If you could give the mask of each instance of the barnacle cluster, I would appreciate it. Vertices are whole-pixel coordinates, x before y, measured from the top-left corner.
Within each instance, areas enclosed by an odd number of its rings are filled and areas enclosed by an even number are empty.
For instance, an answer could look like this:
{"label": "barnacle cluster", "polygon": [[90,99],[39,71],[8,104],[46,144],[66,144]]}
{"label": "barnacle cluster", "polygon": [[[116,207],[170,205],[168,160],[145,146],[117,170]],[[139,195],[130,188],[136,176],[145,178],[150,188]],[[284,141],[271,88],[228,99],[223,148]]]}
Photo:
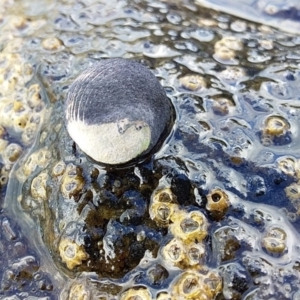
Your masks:
{"label": "barnacle cluster", "polygon": [[40,126],[45,115],[46,107],[41,86],[36,80],[33,67],[30,64],[24,57],[11,48],[8,42],[0,54],[0,91],[0,159],[0,164],[4,164],[0,169],[0,187],[5,187],[12,167],[26,151],[25,150],[31,146],[35,140]]}
{"label": "barnacle cluster", "polygon": [[205,249],[203,244],[199,243],[190,243],[186,244],[180,239],[173,238],[162,250],[163,257],[165,258],[167,263],[170,263],[175,266],[183,268],[190,266],[194,266],[199,267],[203,259],[205,253]]}
{"label": "barnacle cluster", "polygon": [[[81,193],[85,182],[83,177],[82,174],[82,170],[78,167],[72,164],[68,164],[70,165],[67,165],[61,181],[61,191],[64,196],[64,197],[69,198],[74,197]],[[56,164],[55,168],[59,167]]]}
{"label": "barnacle cluster", "polygon": [[199,299],[203,300],[210,299],[215,299],[215,296],[221,291],[222,287],[222,282],[219,276],[215,272],[210,272],[204,275],[197,272],[191,271],[187,271],[177,277],[175,281],[171,295],[176,299],[180,299],[181,296],[184,299],[189,299],[194,300]]}
{"label": "barnacle cluster", "polygon": [[51,151],[45,148],[40,148],[31,154],[26,158],[22,161],[22,165],[18,171],[17,175],[20,181],[22,182],[29,176],[36,171],[39,170],[46,168],[50,162],[52,155]]}
{"label": "barnacle cluster", "polygon": [[[152,196],[152,202],[150,206],[150,216],[159,226],[168,226],[169,230],[173,237],[161,249],[161,253],[165,264],[182,269],[182,273],[175,278],[171,286],[170,294],[162,292],[157,299],[162,299],[171,297],[178,300],[181,296],[185,299],[213,299],[221,290],[222,284],[222,280],[216,272],[205,270],[205,255],[206,250],[203,242],[208,233],[208,223],[206,218],[203,213],[198,210],[187,211],[180,208],[176,202],[176,198],[170,188],[165,188],[154,192],[154,196]],[[157,209],[161,207],[161,211]]]}
{"label": "barnacle cluster", "polygon": [[[4,150],[9,146],[14,148],[19,147],[26,147],[32,144],[37,134],[37,131],[43,119],[45,111],[45,103],[43,99],[43,93],[39,83],[34,82],[34,70],[20,55],[15,53],[4,52],[0,54],[1,69],[0,80],[1,91],[0,108],[1,119],[0,124],[1,128],[0,133],[0,146],[2,157],[5,156]],[[14,146],[10,146],[8,137],[15,136],[18,138],[18,144]],[[7,157],[3,158],[11,162],[11,158]]]}
{"label": "barnacle cluster", "polygon": [[222,280],[218,273],[213,271],[208,272],[205,270],[204,258],[206,251],[203,241],[208,233],[207,229],[208,225],[205,217],[199,210],[188,212],[179,209],[173,216],[173,222],[169,228],[174,238],[162,248],[162,255],[168,265],[169,264],[180,268],[184,271],[176,278],[175,278],[171,288],[171,295],[176,299],[182,297],[186,299],[214,299],[217,294],[221,291],[222,284]]}
{"label": "barnacle cluster", "polygon": [[[294,180],[295,181],[285,188],[285,193],[288,198],[295,209],[297,217],[298,216],[300,215],[300,159],[296,159],[295,157],[283,156],[277,160],[277,162],[278,168],[284,173],[290,176],[294,179]],[[289,214],[292,218],[293,213],[289,213]]]}
{"label": "barnacle cluster", "polygon": [[181,210],[176,202],[176,197],[173,193],[170,188],[166,188],[155,191],[150,208],[150,217],[160,226],[168,227],[174,238],[167,243],[162,249],[162,254],[167,263],[181,267],[198,265],[200,263],[205,251],[202,241],[207,236],[207,221],[204,215],[199,211],[194,211],[188,212]]}
{"label": "barnacle cluster", "polygon": [[27,18],[26,16],[22,15],[16,15],[10,14],[7,18],[2,30],[6,33],[8,32],[13,35],[18,37],[19,36],[29,35],[38,30],[44,25],[45,25],[46,21],[42,19],[35,19]]}

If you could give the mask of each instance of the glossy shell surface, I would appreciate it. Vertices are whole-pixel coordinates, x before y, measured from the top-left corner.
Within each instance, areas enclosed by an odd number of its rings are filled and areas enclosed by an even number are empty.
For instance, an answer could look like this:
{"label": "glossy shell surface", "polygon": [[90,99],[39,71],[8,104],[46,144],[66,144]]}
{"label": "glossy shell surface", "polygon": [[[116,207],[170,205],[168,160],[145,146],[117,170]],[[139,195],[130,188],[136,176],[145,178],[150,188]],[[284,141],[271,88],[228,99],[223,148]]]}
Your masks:
{"label": "glossy shell surface", "polygon": [[165,131],[171,119],[171,104],[158,80],[147,68],[136,62],[124,59],[107,59],[94,64],[82,73],[73,83],[70,87],[65,104],[65,111],[67,128],[70,135],[82,151],[98,162],[109,164],[123,164],[149,152],[157,143]]}

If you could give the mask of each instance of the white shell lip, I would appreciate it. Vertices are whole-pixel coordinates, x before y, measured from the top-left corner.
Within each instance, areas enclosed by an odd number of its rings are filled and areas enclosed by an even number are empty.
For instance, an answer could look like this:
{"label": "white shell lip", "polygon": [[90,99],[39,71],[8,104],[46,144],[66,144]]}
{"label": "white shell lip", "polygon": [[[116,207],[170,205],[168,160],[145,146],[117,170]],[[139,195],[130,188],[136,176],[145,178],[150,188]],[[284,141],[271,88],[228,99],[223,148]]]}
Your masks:
{"label": "white shell lip", "polygon": [[97,162],[114,165],[126,163],[136,158],[148,149],[151,141],[151,130],[148,124],[142,121],[138,121],[134,122],[123,131],[120,128],[120,124],[128,124],[127,118],[118,122],[98,124],[91,125],[79,120],[70,120],[67,125],[67,129],[71,137],[76,143],[80,149]]}

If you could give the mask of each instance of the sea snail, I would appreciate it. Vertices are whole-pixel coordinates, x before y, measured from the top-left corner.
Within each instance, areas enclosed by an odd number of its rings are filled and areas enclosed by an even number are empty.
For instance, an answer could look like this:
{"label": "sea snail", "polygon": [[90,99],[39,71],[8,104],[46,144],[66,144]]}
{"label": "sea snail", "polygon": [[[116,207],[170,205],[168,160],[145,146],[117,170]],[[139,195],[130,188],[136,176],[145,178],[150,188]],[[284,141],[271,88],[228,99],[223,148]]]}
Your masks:
{"label": "sea snail", "polygon": [[172,104],[156,77],[145,66],[133,61],[120,58],[116,59],[106,59],[94,64],[83,72],[70,86],[65,103],[65,114],[66,126],[69,134],[83,152],[96,161],[101,163],[114,165],[127,163],[150,152],[167,134],[173,119],[174,111]]}

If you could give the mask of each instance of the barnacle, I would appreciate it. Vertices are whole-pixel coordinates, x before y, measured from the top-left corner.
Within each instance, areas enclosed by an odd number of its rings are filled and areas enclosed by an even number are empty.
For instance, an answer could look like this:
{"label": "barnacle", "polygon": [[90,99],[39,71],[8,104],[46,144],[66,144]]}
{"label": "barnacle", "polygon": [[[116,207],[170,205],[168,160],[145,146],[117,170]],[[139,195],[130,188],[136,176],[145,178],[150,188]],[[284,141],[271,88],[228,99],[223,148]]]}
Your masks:
{"label": "barnacle", "polygon": [[205,251],[205,249],[202,243],[186,243],[180,240],[181,239],[173,238],[168,244],[163,247],[162,252],[163,256],[167,263],[178,267],[183,268],[194,266],[198,266],[199,268]]}
{"label": "barnacle", "polygon": [[162,252],[163,256],[167,262],[172,263],[170,264],[178,266],[186,260],[185,247],[185,246],[181,240],[174,238],[168,244],[163,247]]}
{"label": "barnacle", "polygon": [[169,274],[166,268],[159,264],[156,264],[149,269],[148,268],[147,275],[148,279],[151,284],[151,285],[155,285],[157,287],[162,285],[165,281],[168,278]]}
{"label": "barnacle", "polygon": [[271,227],[267,232],[265,236],[262,240],[262,244],[263,248],[267,251],[267,253],[275,255],[282,255],[286,249],[287,248],[287,244],[286,240],[287,236],[285,231],[281,228],[277,227]]}
{"label": "barnacle", "polygon": [[203,281],[199,273],[189,271],[182,274],[174,285],[173,289],[173,295],[174,297],[182,295],[184,298],[189,299],[203,299],[199,297],[203,294]]}
{"label": "barnacle", "polygon": [[195,91],[197,91],[202,90],[206,88],[206,82],[204,78],[202,76],[198,75],[187,75],[185,76],[180,78],[179,81],[182,87],[188,90]]}
{"label": "barnacle", "polygon": [[224,47],[221,47],[215,48],[215,51],[214,56],[216,60],[225,61],[229,61],[235,58],[236,52],[228,48],[223,46]]}
{"label": "barnacle", "polygon": [[151,219],[155,220],[158,225],[163,226],[168,226],[172,219],[174,212],[178,210],[177,200],[175,195],[173,193],[170,188],[165,188],[154,192],[151,205],[150,204],[149,212]]}
{"label": "barnacle", "polygon": [[14,163],[19,158],[22,153],[22,147],[18,144],[14,143],[10,143],[12,144],[7,145],[4,151],[3,156],[4,160],[8,163]]}
{"label": "barnacle", "polygon": [[88,291],[83,284],[73,284],[70,289],[69,292],[68,296],[68,300],[86,300],[90,299],[90,296]]}
{"label": "barnacle", "polygon": [[273,145],[284,145],[290,143],[291,143],[291,126],[289,122],[283,117],[279,115],[271,115],[266,118],[263,122],[262,128],[259,134],[261,139],[261,143],[264,145],[268,146]]}
{"label": "barnacle", "polygon": [[43,168],[47,166],[50,162],[50,158],[52,157],[51,153],[48,149],[44,148],[42,148],[31,154],[23,164],[21,171],[22,171],[24,177],[26,177],[33,173],[38,167]]}
{"label": "barnacle", "polygon": [[226,70],[221,71],[219,75],[220,79],[221,79],[228,84],[233,85],[237,84],[236,83],[244,78],[246,74],[244,69],[242,67],[230,66],[225,69]]}
{"label": "barnacle", "polygon": [[226,212],[230,204],[230,202],[228,196],[225,191],[224,191],[220,189],[213,189],[207,196],[207,201],[206,208],[218,219],[222,217]]}
{"label": "barnacle", "polygon": [[7,167],[0,168],[0,188],[6,184],[8,180],[10,169],[10,165],[5,166]]}
{"label": "barnacle", "polygon": [[66,166],[64,162],[62,161],[60,161],[56,163],[53,168],[52,171],[53,176],[57,177],[62,175],[64,173]]}
{"label": "barnacle", "polygon": [[214,53],[214,58],[219,61],[224,62],[228,62],[233,61],[236,55],[236,51],[239,51],[243,49],[243,46],[240,40],[235,37],[231,36],[227,37],[223,37],[222,39],[215,43],[214,48],[215,52]]}
{"label": "barnacle", "polygon": [[74,269],[74,268],[82,263],[82,261],[87,260],[88,256],[84,249],[82,245],[78,245],[75,241],[68,239],[62,239],[59,244],[59,251],[61,259],[67,266],[70,270]]}
{"label": "barnacle", "polygon": [[299,160],[296,159],[292,157],[280,157],[277,161],[278,166],[280,170],[286,174],[297,178],[300,179],[300,167]]}
{"label": "barnacle", "polygon": [[38,128],[38,124],[34,123],[27,123],[22,134],[21,138],[24,145],[28,146],[33,143],[36,136],[36,133]]}
{"label": "barnacle", "polygon": [[23,103],[20,101],[14,101],[13,104],[13,111],[19,113],[24,111],[25,109]]}
{"label": "barnacle", "polygon": [[221,292],[222,288],[222,278],[216,273],[212,271],[205,276],[204,281],[205,293],[208,299],[214,299],[217,294]]}
{"label": "barnacle", "polygon": [[12,125],[13,123],[13,128],[17,131],[23,131],[27,124],[29,117],[30,116],[26,113],[22,114],[16,114],[12,116],[12,121],[13,119]]}
{"label": "barnacle", "polygon": [[234,106],[234,101],[226,97],[215,97],[213,103],[212,108],[215,114],[224,115],[228,114],[229,113],[229,109]]}
{"label": "barnacle", "polygon": [[152,297],[149,290],[146,288],[141,287],[139,288],[132,288],[122,293],[120,297],[120,300],[152,300]]}
{"label": "barnacle", "polygon": [[81,192],[83,187],[85,183],[84,177],[82,175],[82,170],[78,167],[72,164],[68,164],[61,183],[61,191],[66,198],[70,198],[77,195]]}
{"label": "barnacle", "polygon": [[207,233],[207,221],[204,215],[199,211],[193,211],[189,212],[183,211],[177,211],[173,216],[173,221],[174,223],[170,225],[170,230],[174,236],[188,242],[201,241],[206,237]]}
{"label": "barnacle", "polygon": [[201,243],[189,243],[191,244],[187,244],[186,247],[185,252],[186,250],[186,255],[189,267],[190,266],[200,266],[200,264],[202,260],[205,253],[205,249],[203,244]]}
{"label": "barnacle", "polygon": [[236,51],[240,51],[243,49],[243,45],[241,41],[241,40],[236,37],[232,36],[227,36],[225,37],[224,37],[220,40],[215,43],[215,49],[223,48],[223,47]]}
{"label": "barnacle", "polygon": [[300,184],[298,183],[294,183],[292,184],[286,188],[285,187],[285,192],[288,198],[293,201],[300,200]]}
{"label": "barnacle", "polygon": [[51,38],[47,38],[42,41],[42,46],[45,50],[50,51],[59,51],[62,46],[62,42],[58,39],[55,37],[49,37]]}
{"label": "barnacle", "polygon": [[161,189],[155,192],[153,198],[153,203],[157,202],[172,203],[176,203],[177,201],[176,197],[173,193],[170,188],[163,188],[165,189]]}
{"label": "barnacle", "polygon": [[171,203],[167,202],[153,202],[150,207],[149,212],[151,219],[155,220],[158,225],[164,226],[168,226],[170,222],[175,211],[178,209],[178,205],[176,204]]}
{"label": "barnacle", "polygon": [[29,26],[29,20],[22,16],[13,16],[10,20],[10,22],[6,25],[13,29],[22,30]]}
{"label": "barnacle", "polygon": [[34,153],[34,159],[37,165],[37,166],[42,168],[47,166],[49,164],[51,156],[52,156],[50,151],[48,149],[44,148],[41,149]]}
{"label": "barnacle", "polygon": [[42,101],[41,92],[41,88],[39,84],[33,84],[29,86],[27,93],[28,93],[28,97],[27,101],[30,107],[30,108],[34,108],[39,105],[40,105]]}
{"label": "barnacle", "polygon": [[290,129],[290,125],[288,121],[284,118],[280,116],[270,116],[265,120],[263,128],[263,132],[265,135],[276,136],[280,136],[286,134],[289,129]]}
{"label": "barnacle", "polygon": [[298,214],[300,213],[300,182],[296,183],[293,183],[287,187],[285,189],[285,193],[288,198],[293,206],[294,206],[297,211],[297,215]]}
{"label": "barnacle", "polygon": [[47,200],[47,181],[49,177],[47,173],[45,172],[43,172],[38,175],[38,176],[34,178],[31,184],[31,196],[37,200]]}

